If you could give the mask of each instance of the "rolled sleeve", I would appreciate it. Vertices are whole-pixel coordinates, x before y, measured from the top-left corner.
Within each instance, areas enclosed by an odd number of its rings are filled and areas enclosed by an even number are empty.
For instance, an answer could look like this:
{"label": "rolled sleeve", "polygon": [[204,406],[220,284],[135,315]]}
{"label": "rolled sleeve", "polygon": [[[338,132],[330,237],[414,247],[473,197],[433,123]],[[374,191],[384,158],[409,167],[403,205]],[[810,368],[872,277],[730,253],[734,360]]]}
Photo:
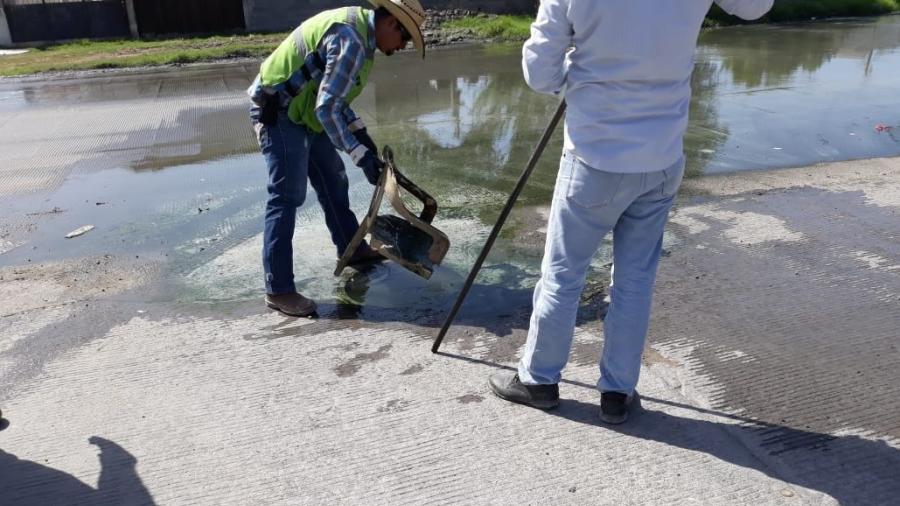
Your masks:
{"label": "rolled sleeve", "polygon": [[[326,38],[323,42],[326,66],[317,97],[315,113],[333,144],[338,148],[348,153],[356,152],[360,144],[351,133],[349,125],[359,118],[347,107],[346,98],[356,81],[366,59],[366,51],[355,30],[347,26],[341,26],[334,34]],[[350,117],[355,119],[348,121]]]}
{"label": "rolled sleeve", "polygon": [[573,29],[572,24],[568,17],[569,0],[542,0],[535,20],[531,26],[531,36],[523,47],[523,69],[526,82],[535,91],[548,94],[557,93],[563,88],[566,79],[565,64],[566,52],[572,43]]}
{"label": "rolled sleeve", "polygon": [[348,106],[346,106],[343,111],[344,120],[348,126],[348,128],[351,133],[362,129],[366,127],[362,119]]}
{"label": "rolled sleeve", "polygon": [[746,20],[752,20],[760,18],[770,10],[773,6],[775,0],[714,0],[718,5],[729,14],[734,15]]}

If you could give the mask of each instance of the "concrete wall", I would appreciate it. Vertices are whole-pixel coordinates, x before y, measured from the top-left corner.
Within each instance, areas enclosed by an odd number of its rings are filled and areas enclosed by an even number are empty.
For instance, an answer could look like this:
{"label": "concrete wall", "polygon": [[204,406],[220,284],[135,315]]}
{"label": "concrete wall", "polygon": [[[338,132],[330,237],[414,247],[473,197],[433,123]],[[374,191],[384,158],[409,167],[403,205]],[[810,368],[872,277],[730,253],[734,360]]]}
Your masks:
{"label": "concrete wall", "polygon": [[[308,17],[323,10],[350,5],[371,5],[365,0],[244,0],[244,6],[247,31],[252,32],[278,31],[292,29]],[[425,9],[444,9],[457,8],[496,13],[518,13],[533,12],[537,0],[420,0]]]}
{"label": "concrete wall", "polygon": [[2,5],[0,5],[0,47],[8,46],[12,45],[11,35],[9,29],[6,17]]}

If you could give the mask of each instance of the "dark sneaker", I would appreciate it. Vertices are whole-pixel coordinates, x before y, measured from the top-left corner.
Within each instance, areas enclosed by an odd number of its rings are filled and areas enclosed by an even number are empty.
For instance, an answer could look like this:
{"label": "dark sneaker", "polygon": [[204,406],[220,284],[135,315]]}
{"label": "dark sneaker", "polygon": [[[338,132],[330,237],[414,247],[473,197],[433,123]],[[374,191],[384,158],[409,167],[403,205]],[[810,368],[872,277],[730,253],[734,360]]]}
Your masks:
{"label": "dark sneaker", "polygon": [[386,258],[377,250],[370,247],[358,252],[352,256],[347,265],[353,268],[357,268],[384,261]]}
{"label": "dark sneaker", "polygon": [[547,385],[526,385],[521,382],[517,373],[509,371],[501,371],[490,376],[489,385],[494,394],[505,400],[530,406],[541,409],[551,409],[559,406],[559,392],[557,384]]}
{"label": "dark sneaker", "polygon": [[601,392],[600,420],[605,423],[615,425],[623,423],[627,420],[633,402],[637,394],[636,392],[631,396],[618,392]]}
{"label": "dark sneaker", "polygon": [[298,293],[275,294],[267,294],[265,298],[266,305],[270,308],[278,311],[286,315],[296,317],[307,317],[315,314],[317,307],[315,302]]}

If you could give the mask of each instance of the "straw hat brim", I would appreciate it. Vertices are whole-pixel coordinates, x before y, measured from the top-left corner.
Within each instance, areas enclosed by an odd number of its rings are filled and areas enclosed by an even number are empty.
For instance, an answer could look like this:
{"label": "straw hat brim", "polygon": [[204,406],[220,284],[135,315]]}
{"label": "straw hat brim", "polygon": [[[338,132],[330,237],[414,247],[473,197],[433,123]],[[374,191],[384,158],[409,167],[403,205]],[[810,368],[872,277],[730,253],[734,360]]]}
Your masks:
{"label": "straw hat brim", "polygon": [[401,22],[412,37],[412,41],[420,56],[424,60],[425,50],[424,38],[420,27],[415,21],[412,16],[399,6],[390,0],[368,0],[371,4],[377,7],[384,7]]}

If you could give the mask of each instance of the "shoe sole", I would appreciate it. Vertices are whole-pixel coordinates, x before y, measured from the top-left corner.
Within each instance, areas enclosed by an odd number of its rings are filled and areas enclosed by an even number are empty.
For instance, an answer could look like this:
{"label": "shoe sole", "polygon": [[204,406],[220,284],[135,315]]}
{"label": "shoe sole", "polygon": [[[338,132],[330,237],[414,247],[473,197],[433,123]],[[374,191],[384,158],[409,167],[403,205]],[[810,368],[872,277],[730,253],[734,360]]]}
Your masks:
{"label": "shoe sole", "polygon": [[628,420],[628,415],[627,411],[624,415],[618,416],[614,416],[603,414],[602,411],[599,417],[600,421],[606,424],[613,425],[618,425],[623,423]]}
{"label": "shoe sole", "polygon": [[317,315],[316,311],[318,309],[314,307],[312,311],[307,313],[299,314],[301,313],[296,314],[284,311],[283,309],[276,305],[267,301],[266,303],[267,307],[271,309],[281,313],[287,316],[294,317],[303,318],[308,317],[315,318]]}
{"label": "shoe sole", "polygon": [[496,390],[492,384],[490,384],[491,391],[497,397],[507,401],[544,410],[556,409],[559,405],[559,400],[542,402],[524,401],[523,400],[506,396]]}

